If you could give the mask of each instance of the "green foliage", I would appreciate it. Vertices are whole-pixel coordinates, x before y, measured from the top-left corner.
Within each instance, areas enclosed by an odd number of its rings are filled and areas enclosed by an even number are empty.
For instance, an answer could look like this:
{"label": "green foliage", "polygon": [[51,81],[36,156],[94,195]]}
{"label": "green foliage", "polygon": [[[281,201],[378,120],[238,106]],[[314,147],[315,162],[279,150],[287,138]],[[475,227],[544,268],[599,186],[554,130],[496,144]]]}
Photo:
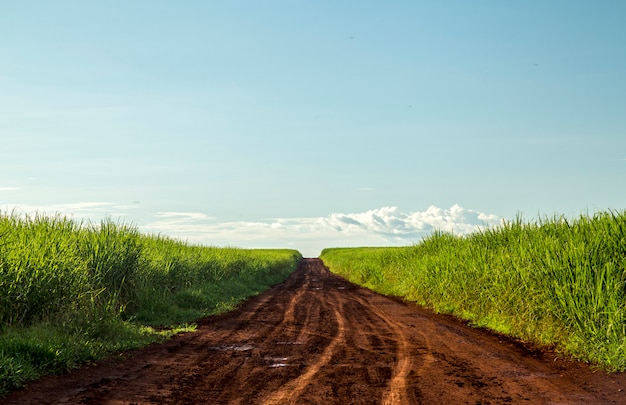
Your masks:
{"label": "green foliage", "polygon": [[320,256],[331,269],[353,281],[389,295],[397,295],[444,312],[453,313],[474,323],[527,340],[554,346],[580,359],[600,364],[609,369],[626,370],[626,213],[606,212],[571,220],[560,216],[526,224],[519,218],[496,227],[462,237],[439,232],[433,234],[414,246],[398,248],[325,249]]}
{"label": "green foliage", "polygon": [[61,312],[70,308],[83,298],[85,293],[80,289],[85,279],[85,263],[78,250],[79,233],[77,224],[63,218],[49,218],[45,221],[40,218],[28,218],[20,219],[14,216],[0,216],[0,324],[2,328],[15,324],[26,324],[54,313]]}
{"label": "green foliage", "polygon": [[192,246],[185,243],[162,237],[146,237],[144,241],[145,255],[150,259],[137,281],[137,293],[134,305],[138,308],[134,315],[139,321],[153,325],[188,322],[201,316],[218,312],[266,289],[271,285],[281,282],[294,270],[301,257],[299,252],[291,250],[277,250],[224,248]]}
{"label": "green foliage", "polygon": [[[140,346],[159,339],[173,332],[172,325],[192,322],[200,317],[230,309],[242,300],[284,280],[296,267],[301,255],[295,250],[252,250],[196,246],[160,236],[141,235],[134,227],[106,220],[99,224],[86,226],[63,217],[19,217],[15,215],[0,215],[0,396],[29,380],[43,374],[60,372],[112,352]],[[149,325],[160,326],[161,332],[155,332]]]}
{"label": "green foliage", "polygon": [[108,220],[95,227],[81,229],[81,254],[87,262],[87,275],[94,290],[104,292],[99,298],[101,304],[115,306],[134,301],[136,291],[136,281],[142,265],[142,254],[143,246],[139,232],[133,227],[117,224]]}

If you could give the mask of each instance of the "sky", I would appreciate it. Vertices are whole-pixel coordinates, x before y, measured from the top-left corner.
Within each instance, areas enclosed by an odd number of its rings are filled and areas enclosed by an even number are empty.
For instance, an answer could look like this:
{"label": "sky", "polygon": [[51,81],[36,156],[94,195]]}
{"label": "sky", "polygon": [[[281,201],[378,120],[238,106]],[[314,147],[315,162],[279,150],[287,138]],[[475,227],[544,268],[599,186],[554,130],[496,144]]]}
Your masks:
{"label": "sky", "polygon": [[464,234],[520,216],[529,220],[557,215],[572,217],[607,210],[624,210],[626,199],[626,2],[564,0],[511,2],[478,0],[417,1],[327,0],[201,1],[0,1],[0,212],[24,215],[65,215],[84,222],[109,219],[135,225],[147,233],[157,233],[204,245],[298,249],[307,257],[316,257],[324,247],[411,245],[435,230]]}

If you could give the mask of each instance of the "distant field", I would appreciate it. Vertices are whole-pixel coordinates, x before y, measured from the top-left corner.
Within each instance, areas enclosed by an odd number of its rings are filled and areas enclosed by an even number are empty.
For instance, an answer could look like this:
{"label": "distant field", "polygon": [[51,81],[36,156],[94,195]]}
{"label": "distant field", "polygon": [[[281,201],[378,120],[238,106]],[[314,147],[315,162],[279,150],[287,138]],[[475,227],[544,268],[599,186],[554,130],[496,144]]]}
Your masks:
{"label": "distant field", "polygon": [[112,352],[136,347],[165,337],[179,330],[192,329],[187,323],[204,316],[229,310],[244,299],[284,280],[296,268],[301,256],[296,250],[253,250],[196,246],[164,237],[140,234],[135,227],[106,221],[96,225],[86,225],[61,217],[22,217],[0,214],[0,395],[42,374],[62,371]]}
{"label": "distant field", "polygon": [[485,327],[530,341],[552,346],[581,360],[599,364],[610,370],[626,370],[626,212],[604,212],[589,216],[582,216],[574,220],[558,217],[528,223],[519,218],[493,229],[488,229],[465,237],[436,232],[415,246],[396,248],[341,248],[324,250],[320,257],[332,271],[352,281],[387,295],[399,296],[444,313],[450,313],[466,319],[475,325]]}

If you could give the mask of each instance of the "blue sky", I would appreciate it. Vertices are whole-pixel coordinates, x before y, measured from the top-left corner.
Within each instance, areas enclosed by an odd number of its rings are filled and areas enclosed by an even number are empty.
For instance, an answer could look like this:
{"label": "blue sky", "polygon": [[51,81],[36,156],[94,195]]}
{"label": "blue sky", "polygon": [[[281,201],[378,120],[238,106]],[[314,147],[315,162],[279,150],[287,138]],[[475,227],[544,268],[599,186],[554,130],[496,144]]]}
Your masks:
{"label": "blue sky", "polygon": [[135,224],[147,232],[157,232],[204,244],[249,247],[291,247],[315,257],[322,247],[411,244],[436,228],[462,233],[521,214],[526,218],[626,208],[626,180],[626,3],[619,1],[391,1],[94,1],[7,1],[0,8],[0,211],[59,213],[95,221],[107,216]]}

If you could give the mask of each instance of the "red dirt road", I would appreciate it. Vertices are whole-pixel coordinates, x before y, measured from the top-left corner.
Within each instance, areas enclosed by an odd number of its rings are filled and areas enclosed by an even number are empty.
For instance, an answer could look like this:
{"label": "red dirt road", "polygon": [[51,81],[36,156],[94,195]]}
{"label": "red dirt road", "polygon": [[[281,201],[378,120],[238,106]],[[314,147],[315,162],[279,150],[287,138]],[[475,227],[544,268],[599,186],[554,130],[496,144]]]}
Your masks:
{"label": "red dirt road", "polygon": [[587,366],[556,358],[554,354],[528,349],[512,340],[468,327],[458,320],[375,294],[330,273],[318,259],[305,259],[287,281],[248,301],[233,313],[201,321],[197,332],[180,335],[166,342],[91,365],[66,375],[44,378],[0,401],[7,404],[360,404],[598,404],[626,403],[626,374],[594,372]]}

